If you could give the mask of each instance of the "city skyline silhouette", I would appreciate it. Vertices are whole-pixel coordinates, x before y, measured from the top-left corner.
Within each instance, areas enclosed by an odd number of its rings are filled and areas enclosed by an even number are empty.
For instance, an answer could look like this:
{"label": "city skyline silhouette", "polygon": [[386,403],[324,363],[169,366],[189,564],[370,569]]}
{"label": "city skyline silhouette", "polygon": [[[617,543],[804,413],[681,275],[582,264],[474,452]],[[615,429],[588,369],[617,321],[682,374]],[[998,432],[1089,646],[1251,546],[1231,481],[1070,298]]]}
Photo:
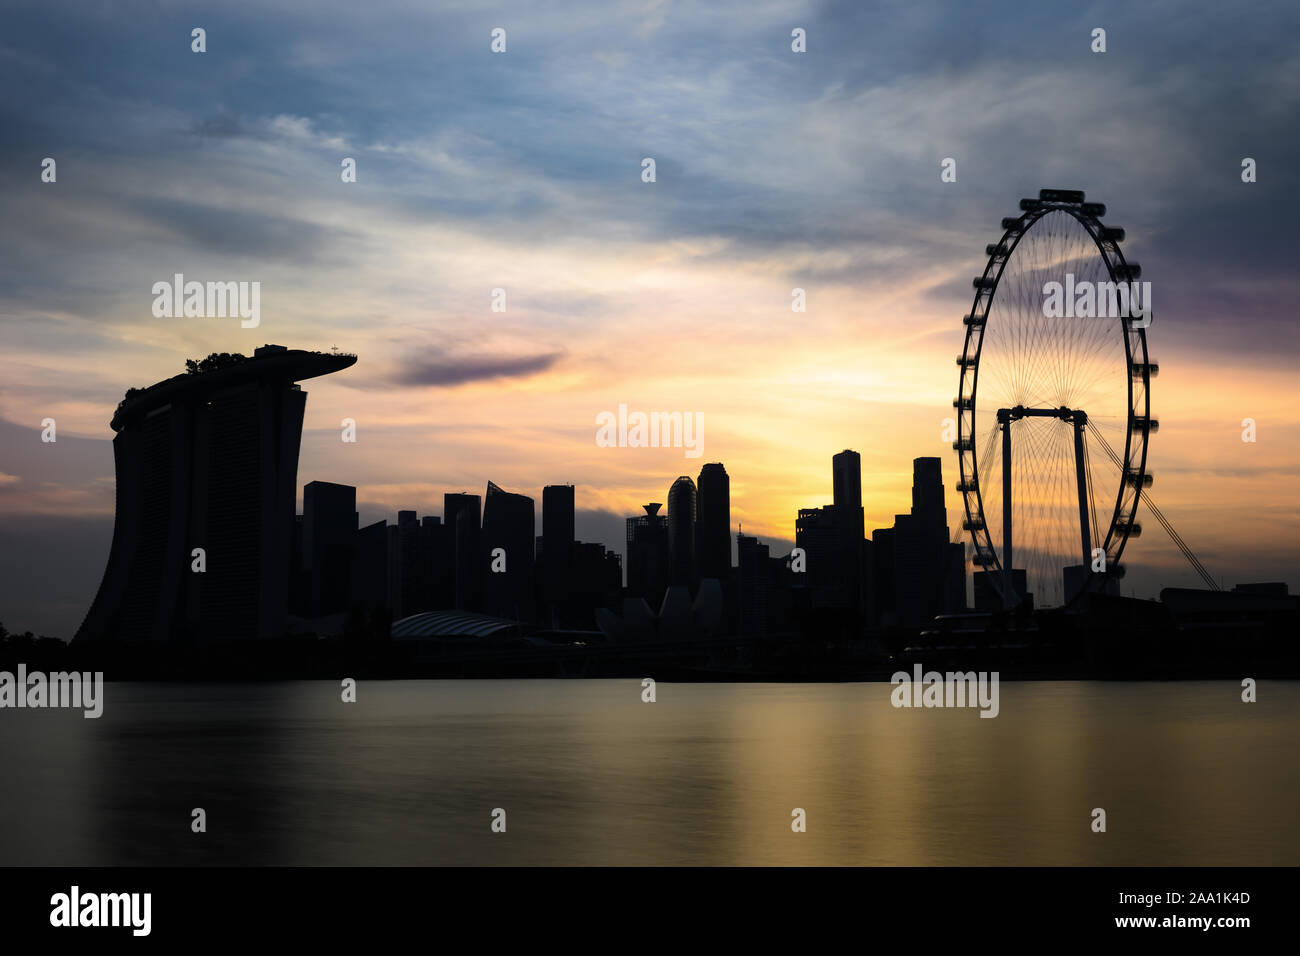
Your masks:
{"label": "city skyline silhouette", "polygon": [[886,938],[979,927],[1006,938],[1283,926],[1273,872],[1300,862],[1294,746],[1300,719],[1300,415],[1296,404],[1300,108],[1300,5],[1060,4],[574,0],[543,4],[229,2],[225,4],[8,5],[0,57],[0,754],[15,771],[0,788],[0,907],[7,930],[76,939],[379,938],[428,929],[430,893],[407,867],[456,867],[455,914],[501,911],[501,879],[528,881],[505,905],[523,931],[642,870],[728,868],[786,903],[804,865],[887,911]]}
{"label": "city skyline silhouette", "polygon": [[[666,514],[657,501],[627,519],[624,551],[576,539],[574,485],[546,486],[539,515],[533,499],[486,481],[486,495],[446,492],[441,516],[401,509],[396,520],[360,525],[354,486],[314,479],[302,483],[302,513],[296,507],[297,457],[307,396],[296,381],[346,369],[357,362],[355,354],[294,351],[268,343],[249,356],[218,353],[185,362],[185,372],[143,388],[130,387],[113,416],[119,489],[113,548],[96,597],[76,634],[76,646],[107,642],[183,649],[236,640],[326,637],[408,642],[419,661],[450,638],[537,634],[540,646],[631,645],[651,654],[653,645],[710,647],[719,638],[806,646],[808,639],[862,641],[906,633],[1022,630],[1040,608],[1024,570],[984,569],[949,523],[941,458],[914,460],[911,511],[897,515],[892,527],[868,529],[863,521],[861,455],[848,448],[832,456],[832,503],[797,512],[795,546],[783,556],[731,523],[730,476],[722,462],[704,462],[697,481],[682,474],[668,488]],[[1189,612],[1252,619],[1269,637],[1298,608],[1285,583],[1242,582],[1229,593],[1169,590],[1164,627],[1183,627]],[[1094,575],[1066,605],[1083,609],[1083,635],[1097,613],[1087,592],[1119,596],[1118,581]],[[355,444],[355,421],[343,420],[342,444]],[[1068,594],[1073,568],[1061,566]]]}

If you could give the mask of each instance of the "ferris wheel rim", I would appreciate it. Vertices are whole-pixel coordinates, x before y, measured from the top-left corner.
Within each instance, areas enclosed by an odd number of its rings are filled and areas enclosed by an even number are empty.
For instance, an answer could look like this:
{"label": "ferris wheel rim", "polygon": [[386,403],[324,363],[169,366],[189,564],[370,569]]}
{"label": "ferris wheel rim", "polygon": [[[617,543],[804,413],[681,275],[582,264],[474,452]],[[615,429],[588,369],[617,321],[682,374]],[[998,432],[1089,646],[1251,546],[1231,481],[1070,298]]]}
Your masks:
{"label": "ferris wheel rim", "polygon": [[[957,410],[957,452],[966,528],[974,541],[976,566],[999,575],[999,584],[1007,594],[1001,559],[991,540],[979,476],[979,450],[975,441],[979,373],[985,329],[1005,269],[1024,236],[1048,214],[1059,211],[1073,218],[1087,233],[1112,282],[1133,282],[1141,268],[1125,258],[1121,245],[1124,232],[1101,224],[1106,208],[1099,203],[1085,203],[1083,192],[1043,189],[1038,198],[1021,200],[1021,215],[1004,219],[1001,239],[987,247],[988,260],[981,276],[974,280],[975,294],[972,307],[964,322],[966,328],[962,354],[958,359],[960,370],[958,398],[953,403]],[[1103,572],[1094,571],[1092,563],[1085,566],[1081,586],[1073,595],[1061,595],[1067,607],[1093,588],[1099,578],[1116,579],[1124,575],[1120,560],[1135,526],[1139,499],[1148,482],[1147,453],[1153,424],[1150,414],[1150,380],[1157,367],[1150,361],[1145,324],[1134,325],[1130,316],[1120,317],[1126,369],[1127,415],[1121,472],[1105,535],[1098,535],[1105,558]],[[1135,402],[1135,382],[1141,386]]]}

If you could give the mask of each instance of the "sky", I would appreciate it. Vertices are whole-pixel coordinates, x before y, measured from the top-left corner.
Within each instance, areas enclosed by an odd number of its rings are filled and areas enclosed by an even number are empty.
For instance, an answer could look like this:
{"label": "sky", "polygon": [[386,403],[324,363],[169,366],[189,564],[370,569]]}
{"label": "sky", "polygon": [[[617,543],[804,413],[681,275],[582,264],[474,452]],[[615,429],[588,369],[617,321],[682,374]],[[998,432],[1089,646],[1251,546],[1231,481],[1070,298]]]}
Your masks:
{"label": "sky", "polygon": [[[0,622],[68,638],[96,590],[111,537],[114,485],[109,417],[123,392],[181,372],[185,358],[263,345],[357,352],[352,369],[310,382],[298,478],[356,484],[362,522],[394,517],[400,507],[439,515],[444,491],[483,491],[488,480],[539,499],[545,483],[576,485],[579,537],[621,549],[623,519],[711,460],[731,474],[732,525],[788,550],[798,509],[830,503],[832,455],[847,447],[861,452],[867,529],[886,526],[909,507],[912,459],[941,456],[953,532],[959,525],[955,456],[941,430],[957,388],[964,314],[1001,220],[1042,186],[1085,189],[1127,233],[1124,250],[1153,284],[1153,411],[1162,424],[1150,447],[1153,498],[1216,578],[1300,582],[1297,270],[1300,8],[1288,3],[707,3],[168,3],[8,4],[0,54]],[[155,318],[152,285],[178,273],[189,279],[261,282],[261,325],[246,330],[236,318]],[[702,457],[676,449],[599,447],[595,419],[621,405],[702,416]],[[1129,548],[1126,593],[1200,583],[1151,521]],[[41,443],[42,419],[56,419],[58,442]],[[357,421],[357,443],[340,441],[341,419]],[[1242,158],[1256,159],[1257,182],[1242,183]],[[57,182],[41,182],[43,158],[57,160]],[[940,181],[942,159],[956,159],[956,182]],[[206,53],[192,52],[192,28],[206,30]],[[805,289],[807,312],[791,311],[793,288]],[[806,30],[806,53],[791,51],[793,29]],[[343,158],[356,160],[356,182],[341,181]],[[1256,442],[1241,441],[1244,418],[1256,421]],[[506,30],[506,52],[491,52],[496,27]],[[1106,29],[1106,52],[1091,51],[1096,27]],[[655,159],[656,182],[642,182],[644,158]],[[491,311],[496,288],[505,289],[506,311]]]}

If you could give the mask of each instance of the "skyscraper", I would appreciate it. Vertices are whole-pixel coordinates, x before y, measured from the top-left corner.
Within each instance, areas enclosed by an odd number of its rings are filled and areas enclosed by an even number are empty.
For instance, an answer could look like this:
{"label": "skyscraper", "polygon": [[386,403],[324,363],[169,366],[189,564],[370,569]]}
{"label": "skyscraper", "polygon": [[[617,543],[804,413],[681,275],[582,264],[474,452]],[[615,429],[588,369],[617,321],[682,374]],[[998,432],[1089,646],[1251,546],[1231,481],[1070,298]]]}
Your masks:
{"label": "skyscraper", "polygon": [[804,550],[806,558],[806,580],[811,592],[812,605],[817,608],[854,609],[857,592],[854,584],[856,563],[845,539],[843,524],[837,506],[798,510],[796,524],[796,546]]}
{"label": "skyscraper", "polygon": [[386,521],[382,520],[358,529],[354,540],[349,607],[358,608],[368,612],[385,611],[391,609],[389,556],[389,527]]}
{"label": "skyscraper", "polygon": [[872,577],[868,568],[868,553],[871,545],[865,538],[864,517],[861,482],[861,459],[859,453],[847,449],[833,456],[833,497],[836,514],[835,520],[840,533],[842,554],[847,566],[844,573],[845,585],[850,591],[853,607],[868,620],[872,617],[873,607]]}
{"label": "skyscraper", "polygon": [[485,571],[484,554],[481,548],[480,496],[463,493],[445,493],[443,520],[448,529],[445,540],[449,551],[447,557],[454,570],[454,608],[462,610],[480,611],[482,607],[483,577]]}
{"label": "skyscraper", "polygon": [[738,608],[737,633],[746,636],[761,636],[766,634],[768,626],[768,604],[770,589],[770,561],[769,548],[755,537],[737,533],[738,555]]}
{"label": "skyscraper", "polygon": [[699,476],[697,518],[697,557],[700,578],[716,578],[726,584],[731,568],[730,507],[729,477],[722,463],[710,463],[703,466]]}
{"label": "skyscraper", "polygon": [[309,584],[309,615],[317,617],[348,610],[351,562],[358,522],[356,508],[356,487],[320,481],[305,484],[303,496],[302,552],[303,570],[307,572]]}
{"label": "skyscraper", "polygon": [[645,599],[652,609],[658,608],[669,582],[669,550],[667,517],[659,514],[661,503],[650,503],[643,506],[645,514],[626,518],[627,580],[628,595]]}
{"label": "skyscraper", "polygon": [[921,623],[942,612],[961,610],[965,605],[964,544],[949,542],[940,459],[932,457],[915,458],[911,514],[896,515],[893,533],[894,566],[893,571],[894,605],[900,624],[911,625]]}
{"label": "skyscraper", "polygon": [[568,595],[574,556],[575,528],[575,498],[573,485],[548,485],[543,488],[542,547],[540,556],[542,595],[548,617],[554,619],[558,610],[564,606]]}
{"label": "skyscraper", "polygon": [[390,568],[392,602],[391,609],[396,620],[426,609],[430,581],[425,580],[422,559],[422,530],[416,510],[399,510],[397,525],[389,531],[392,542],[392,560]]}
{"label": "skyscraper", "polygon": [[800,509],[796,523],[796,545],[804,550],[807,562],[805,576],[811,608],[819,612],[836,612],[832,615],[818,613],[825,625],[844,629],[856,635],[871,618],[871,588],[867,571],[869,544],[864,538],[864,514],[861,502],[860,454],[851,450],[845,450],[832,457],[834,504],[817,509]]}
{"label": "skyscraper", "polygon": [[520,621],[532,619],[533,595],[535,504],[531,497],[507,492],[489,480],[484,503],[482,537],[487,571],[484,578],[486,609],[489,614]]}
{"label": "skyscraper", "polygon": [[697,491],[694,481],[688,476],[680,476],[671,486],[668,496],[668,539],[670,558],[670,584],[693,587],[698,579],[696,563],[695,542],[697,510]]}
{"label": "skyscraper", "polygon": [[[833,456],[833,502],[843,518],[850,520],[860,513],[862,506],[861,471],[861,459],[859,453],[847,449]],[[859,525],[857,536],[861,537],[861,526]]]}
{"label": "skyscraper", "polygon": [[302,351],[269,345],[256,349],[253,357],[231,356],[141,390],[131,389],[112,419],[117,495],[114,537],[103,581],[75,640],[119,639],[152,641],[276,637],[285,632],[295,520],[297,465],[306,394],[295,382],[352,366],[356,356]]}

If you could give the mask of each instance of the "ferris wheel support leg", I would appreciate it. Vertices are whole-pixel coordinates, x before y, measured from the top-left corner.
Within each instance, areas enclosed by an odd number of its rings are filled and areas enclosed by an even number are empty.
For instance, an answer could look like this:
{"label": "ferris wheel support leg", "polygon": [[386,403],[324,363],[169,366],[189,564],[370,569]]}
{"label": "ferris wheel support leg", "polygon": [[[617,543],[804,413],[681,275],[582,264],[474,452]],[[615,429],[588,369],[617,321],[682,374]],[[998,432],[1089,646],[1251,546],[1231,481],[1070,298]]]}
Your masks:
{"label": "ferris wheel support leg", "polygon": [[1003,554],[1002,587],[1004,608],[1011,609],[1015,603],[1013,588],[1012,508],[1011,499],[1012,480],[1011,465],[1011,443],[1010,420],[1002,422],[1002,495],[1003,517]]}
{"label": "ferris wheel support leg", "polygon": [[1083,412],[1075,412],[1073,418],[1076,473],[1078,488],[1078,501],[1082,548],[1082,565],[1085,579],[1091,562],[1091,546],[1085,466],[1084,431],[1087,419]]}

